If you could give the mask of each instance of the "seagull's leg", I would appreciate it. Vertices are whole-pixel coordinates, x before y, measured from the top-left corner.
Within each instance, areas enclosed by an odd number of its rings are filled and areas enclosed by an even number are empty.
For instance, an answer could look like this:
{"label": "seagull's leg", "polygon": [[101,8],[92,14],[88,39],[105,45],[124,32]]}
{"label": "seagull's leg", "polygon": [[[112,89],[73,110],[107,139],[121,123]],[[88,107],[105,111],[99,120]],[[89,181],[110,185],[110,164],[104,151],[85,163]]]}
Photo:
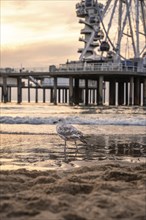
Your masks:
{"label": "seagull's leg", "polygon": [[75,142],[74,140],[76,148],[76,152],[78,152],[78,148],[76,140]]}
{"label": "seagull's leg", "polygon": [[76,157],[78,152],[78,148],[76,140],[75,142],[74,140],[76,148],[75,159]]}
{"label": "seagull's leg", "polygon": [[66,141],[65,139],[64,151],[65,161],[66,159],[66,148],[67,144],[66,146]]}
{"label": "seagull's leg", "polygon": [[66,149],[68,149],[67,140],[66,142]]}
{"label": "seagull's leg", "polygon": [[75,158],[77,156],[78,150],[77,142],[75,141],[74,140],[76,148]]}

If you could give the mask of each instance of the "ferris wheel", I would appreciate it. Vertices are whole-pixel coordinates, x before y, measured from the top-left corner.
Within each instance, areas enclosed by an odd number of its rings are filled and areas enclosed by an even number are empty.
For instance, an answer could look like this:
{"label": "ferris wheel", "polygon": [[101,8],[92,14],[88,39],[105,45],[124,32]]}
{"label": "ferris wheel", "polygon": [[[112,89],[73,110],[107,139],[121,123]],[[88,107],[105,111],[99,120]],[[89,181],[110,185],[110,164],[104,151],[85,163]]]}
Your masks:
{"label": "ferris wheel", "polygon": [[80,17],[79,23],[85,24],[84,29],[81,30],[81,34],[85,36],[78,39],[84,42],[84,48],[80,48],[77,52],[81,53],[80,60],[89,59],[103,59],[110,60],[133,59],[137,59],[142,57],[146,57],[146,0],[81,0],[81,2],[76,5],[77,12],[77,16]]}

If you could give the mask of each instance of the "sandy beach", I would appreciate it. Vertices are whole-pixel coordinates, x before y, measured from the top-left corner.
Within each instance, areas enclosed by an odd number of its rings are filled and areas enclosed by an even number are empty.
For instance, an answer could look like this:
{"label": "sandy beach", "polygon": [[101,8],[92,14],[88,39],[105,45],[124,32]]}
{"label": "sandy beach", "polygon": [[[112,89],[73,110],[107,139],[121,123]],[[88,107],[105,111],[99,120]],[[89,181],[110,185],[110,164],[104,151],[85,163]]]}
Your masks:
{"label": "sandy beach", "polygon": [[3,220],[11,219],[28,220],[91,220],[98,219],[102,220],[107,219],[119,219],[144,220],[146,216],[146,203],[145,196],[146,190],[145,186],[146,176],[145,172],[146,168],[146,164],[120,163],[119,161],[103,162],[102,161],[95,165],[86,164],[82,167],[65,171],[28,171],[24,169],[20,169],[15,171],[1,171],[0,177],[1,191],[1,200],[0,204],[1,218]]}
{"label": "sandy beach", "polygon": [[[0,172],[0,204],[1,220],[96,220],[144,220],[146,217],[146,167],[145,158],[146,154],[145,111],[141,108],[104,108],[98,109],[94,108],[88,109],[80,108],[58,107],[38,105],[11,105],[2,105],[1,118],[1,134],[0,163],[1,167]],[[75,146],[70,142],[67,150],[68,160],[64,162],[64,155],[63,151],[64,141],[56,134],[56,127],[53,122],[60,118],[65,118],[78,129],[83,132],[88,142],[87,147],[82,143],[78,142],[79,152],[75,155]]]}

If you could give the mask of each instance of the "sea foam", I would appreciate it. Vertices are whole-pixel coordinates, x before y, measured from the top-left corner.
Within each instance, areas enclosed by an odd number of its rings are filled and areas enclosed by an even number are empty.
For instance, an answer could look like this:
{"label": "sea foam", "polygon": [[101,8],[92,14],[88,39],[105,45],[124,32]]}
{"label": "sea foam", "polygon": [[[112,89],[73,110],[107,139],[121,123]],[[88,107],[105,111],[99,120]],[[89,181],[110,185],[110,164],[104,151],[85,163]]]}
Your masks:
{"label": "sea foam", "polygon": [[[146,121],[144,117],[131,116],[114,117],[116,116],[108,117],[99,117],[99,116],[96,118],[86,118],[78,116],[70,116],[68,117],[64,117],[64,118],[68,124],[91,125],[121,125],[142,126],[146,126]],[[21,117],[15,117],[7,116],[4,116],[0,117],[0,123],[3,124],[30,124],[34,125],[51,124],[55,124],[63,117],[27,117],[29,116]]]}

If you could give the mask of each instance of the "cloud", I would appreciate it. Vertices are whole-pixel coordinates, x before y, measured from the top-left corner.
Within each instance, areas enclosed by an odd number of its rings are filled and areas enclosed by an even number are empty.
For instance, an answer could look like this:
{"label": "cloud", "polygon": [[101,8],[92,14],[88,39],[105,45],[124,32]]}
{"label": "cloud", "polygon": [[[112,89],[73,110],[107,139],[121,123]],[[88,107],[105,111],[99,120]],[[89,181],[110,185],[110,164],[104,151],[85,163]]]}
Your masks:
{"label": "cloud", "polygon": [[[33,1],[26,1],[23,4],[21,0],[16,0],[18,1],[8,1],[7,5],[3,4],[2,3],[2,8],[1,12],[2,14],[1,18],[1,22],[3,26],[10,26],[15,27],[16,30],[17,28],[17,32],[21,31],[34,33],[39,35],[40,34],[46,33],[50,31],[55,27],[59,27],[63,25],[65,25],[69,29],[71,25],[72,27],[76,28],[75,24],[74,27],[73,24],[77,23],[75,9],[75,2],[73,1],[49,1],[45,0],[45,1],[41,0],[41,1],[37,0]],[[11,38],[11,31],[10,33],[9,32]]]}
{"label": "cloud", "polygon": [[77,1],[63,1],[37,0],[33,1],[27,0],[11,0],[7,1],[2,1],[2,10],[1,37],[1,66],[16,66],[22,63],[29,66],[37,65],[45,65],[49,63],[57,63],[62,62],[68,58],[78,57],[77,51],[78,47],[78,38],[80,34],[80,26],[78,23],[78,18],[76,18],[75,5]]}
{"label": "cloud", "polygon": [[79,55],[78,55],[77,51],[78,45],[75,46],[76,42],[76,41],[71,44],[66,44],[66,42],[60,42],[52,44],[51,40],[50,42],[46,41],[47,42],[42,42],[38,43],[23,45],[21,47],[17,47],[12,49],[4,49],[1,58],[2,67],[3,66],[7,67],[5,66],[19,67],[21,64],[26,67],[32,67],[36,66],[37,67],[41,67],[48,66],[52,64],[59,65],[59,63],[65,63],[67,59],[72,60],[77,60]]}
{"label": "cloud", "polygon": [[[23,33],[24,31],[24,39],[27,31],[28,35],[34,33],[35,36],[44,35],[44,34],[49,32],[53,32],[53,30],[57,28],[61,30],[61,28],[59,27],[65,26],[67,30],[62,29],[64,30],[62,31],[72,31],[77,30],[78,26],[78,20],[76,17],[75,9],[75,5],[74,1],[49,1],[45,0],[45,1],[41,0],[41,1],[37,0],[33,1],[27,1],[25,0],[25,5],[27,6],[23,7],[21,6],[24,4],[20,0],[15,1],[9,1],[8,0],[9,4],[4,4],[1,11],[2,13],[1,19],[2,19],[1,23],[4,28],[2,31],[3,31],[5,35],[7,34],[5,30],[6,28],[4,27],[11,27],[9,33],[9,38],[11,38],[11,35],[14,31],[13,35],[17,32],[18,38],[20,32]],[[23,43],[23,39],[21,35],[21,39]],[[16,30],[12,31],[11,32],[12,29],[13,28]],[[19,4],[22,8],[18,8],[20,7]]]}

